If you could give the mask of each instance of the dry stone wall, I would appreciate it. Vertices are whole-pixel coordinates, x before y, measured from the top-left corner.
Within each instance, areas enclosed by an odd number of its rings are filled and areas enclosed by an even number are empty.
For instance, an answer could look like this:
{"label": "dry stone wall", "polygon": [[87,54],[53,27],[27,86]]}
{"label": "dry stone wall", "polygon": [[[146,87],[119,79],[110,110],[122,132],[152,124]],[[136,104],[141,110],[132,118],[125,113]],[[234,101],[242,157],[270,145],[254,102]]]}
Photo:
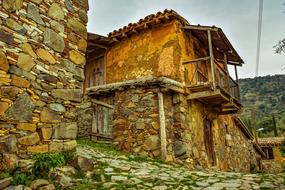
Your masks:
{"label": "dry stone wall", "polygon": [[82,83],[84,79],[84,74],[83,67],[85,63],[85,54],[87,43],[87,31],[86,26],[87,22],[88,0],[0,0],[0,142],[1,152],[7,152],[15,154],[22,158],[27,158],[32,153],[40,152],[57,151],[74,148],[77,145],[75,139],[77,135],[76,110],[80,103],[82,98]]}

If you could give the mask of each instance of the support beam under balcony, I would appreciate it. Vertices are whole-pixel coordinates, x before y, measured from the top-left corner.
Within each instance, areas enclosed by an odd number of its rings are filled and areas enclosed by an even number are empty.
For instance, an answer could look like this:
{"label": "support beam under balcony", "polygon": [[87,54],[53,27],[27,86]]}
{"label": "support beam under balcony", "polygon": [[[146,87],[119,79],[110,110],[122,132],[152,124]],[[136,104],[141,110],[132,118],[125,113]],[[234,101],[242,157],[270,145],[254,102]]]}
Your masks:
{"label": "support beam under balcony", "polygon": [[209,55],[208,57],[199,58],[188,61],[186,61],[182,62],[183,65],[188,64],[189,64],[201,61],[206,61],[210,59]]}
{"label": "support beam under balcony", "polygon": [[208,33],[208,37],[209,51],[210,56],[211,72],[211,78],[213,85],[214,90],[216,90],[215,72],[214,63],[215,65],[214,60],[214,56],[213,51],[212,40],[211,31],[209,30],[206,32]]}

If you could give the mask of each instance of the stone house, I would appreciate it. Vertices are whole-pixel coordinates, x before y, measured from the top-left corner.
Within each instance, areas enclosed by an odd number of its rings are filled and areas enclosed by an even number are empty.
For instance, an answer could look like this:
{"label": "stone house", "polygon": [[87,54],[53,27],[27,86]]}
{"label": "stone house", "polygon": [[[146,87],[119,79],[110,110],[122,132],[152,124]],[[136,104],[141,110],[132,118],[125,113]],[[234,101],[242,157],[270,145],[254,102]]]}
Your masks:
{"label": "stone house", "polygon": [[6,168],[5,163],[20,158],[26,159],[33,153],[40,153],[52,151],[61,151],[76,148],[77,124],[76,111],[81,104],[82,94],[82,87],[84,79],[85,54],[87,45],[87,31],[86,27],[87,21],[88,1],[86,0],[7,0],[0,0],[0,170]]}
{"label": "stone house", "polygon": [[280,150],[281,146],[283,143],[285,139],[284,137],[270,137],[266,138],[259,138],[257,141],[258,145],[259,145],[265,154],[265,156],[263,160],[262,161],[262,166],[264,171],[268,171],[274,173],[283,171],[282,167],[284,164],[285,159]]}
{"label": "stone house", "polygon": [[[152,157],[161,157],[167,160],[179,160],[192,166],[201,166],[205,168],[217,168],[222,170],[243,171],[249,171],[251,165],[257,165],[263,154],[240,119],[236,116],[241,110],[237,67],[242,66],[243,61],[220,28],[213,26],[193,26],[173,10],[165,10],[154,15],[150,15],[136,23],[132,23],[111,33],[106,37],[88,33],[87,63],[85,69],[84,91],[88,96],[86,100],[86,105],[79,115],[79,136],[90,136],[95,140],[111,140],[121,149],[136,154]],[[235,80],[230,76],[228,69],[231,65],[235,70]]]}
{"label": "stone house", "polygon": [[230,77],[227,69],[228,65],[241,66],[243,62],[220,28],[214,27],[193,26],[175,12],[169,10],[148,17],[112,33],[107,37],[86,33],[88,0],[0,0],[0,170],[8,169],[10,161],[29,158],[32,153],[56,152],[76,148],[77,131],[80,136],[90,136],[95,140],[111,140],[122,150],[150,157],[161,157],[167,160],[180,160],[192,166],[197,165],[207,168],[214,167],[225,170],[248,171],[250,163],[257,164],[256,156],[262,156],[260,149],[252,142],[252,138],[240,119],[234,115],[240,111],[238,79],[234,80]]}

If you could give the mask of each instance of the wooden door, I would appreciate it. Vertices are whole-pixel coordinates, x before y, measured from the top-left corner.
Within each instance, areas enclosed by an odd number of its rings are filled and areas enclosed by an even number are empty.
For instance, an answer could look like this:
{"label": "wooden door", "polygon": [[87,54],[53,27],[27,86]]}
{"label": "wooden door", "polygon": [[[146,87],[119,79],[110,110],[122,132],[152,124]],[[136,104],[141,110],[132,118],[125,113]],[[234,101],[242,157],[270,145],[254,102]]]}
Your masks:
{"label": "wooden door", "polygon": [[105,84],[105,57],[103,56],[100,57],[87,63],[85,67],[85,74],[84,89],[91,87]]}
{"label": "wooden door", "polygon": [[212,166],[215,166],[216,164],[214,149],[213,139],[212,126],[212,122],[210,120],[206,119],[204,121],[204,141],[205,147],[209,162],[210,162]]}
{"label": "wooden door", "polygon": [[94,105],[94,109],[92,125],[92,132],[93,140],[100,140],[107,141],[112,140],[112,123],[114,110],[113,107],[113,97],[103,97],[105,98],[100,98],[100,102],[99,100],[93,101]]}

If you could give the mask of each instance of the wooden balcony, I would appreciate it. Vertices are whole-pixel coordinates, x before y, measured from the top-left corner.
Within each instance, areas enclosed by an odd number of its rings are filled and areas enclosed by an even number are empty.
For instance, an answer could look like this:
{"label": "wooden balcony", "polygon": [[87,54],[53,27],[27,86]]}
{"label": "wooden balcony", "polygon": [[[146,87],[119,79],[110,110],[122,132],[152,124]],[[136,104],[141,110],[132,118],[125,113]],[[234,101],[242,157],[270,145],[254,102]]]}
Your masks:
{"label": "wooden balcony", "polygon": [[215,73],[214,78],[211,74],[210,70],[211,70],[209,61],[204,61],[204,63],[197,62],[191,65],[195,68],[193,77],[191,83],[186,87],[189,89],[190,95],[188,96],[188,100],[198,100],[202,102],[206,105],[214,109],[220,113],[218,114],[233,114],[238,112],[241,110],[242,106],[240,102],[240,91],[238,82],[229,76],[227,69],[223,68],[221,63],[215,61],[213,72]]}
{"label": "wooden balcony", "polygon": [[[241,66],[244,62],[243,61],[232,46],[221,29],[216,27],[198,26],[189,25],[189,26],[184,27],[187,32],[197,38],[208,52],[207,56],[204,52],[200,52],[200,54],[206,57],[203,57],[182,62],[188,74],[188,78],[184,79],[189,81],[189,85],[187,85],[189,92],[188,100],[197,100],[202,102],[210,108],[217,110],[219,114],[233,114],[239,112],[242,106],[240,102],[240,92],[237,73],[237,66]],[[228,65],[233,65],[235,69],[236,80],[231,78],[228,71]]]}

